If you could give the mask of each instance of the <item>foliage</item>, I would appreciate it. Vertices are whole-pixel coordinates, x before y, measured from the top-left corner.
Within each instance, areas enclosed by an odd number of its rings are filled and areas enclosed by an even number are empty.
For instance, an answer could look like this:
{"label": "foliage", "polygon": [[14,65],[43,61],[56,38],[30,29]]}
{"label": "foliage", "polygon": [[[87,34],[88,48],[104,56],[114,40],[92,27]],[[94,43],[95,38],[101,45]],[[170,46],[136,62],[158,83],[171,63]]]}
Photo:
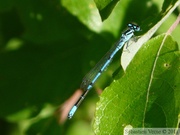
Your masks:
{"label": "foliage", "polygon": [[[180,26],[177,26],[171,35],[166,34],[169,28],[176,19],[179,13],[179,8],[180,0],[151,1],[147,0],[140,1],[138,0],[117,0],[113,1],[107,0],[63,0],[59,1],[41,0],[37,1],[27,0],[23,1],[17,0],[1,0],[0,3],[0,106],[0,130],[3,135],[24,135],[41,134],[45,135],[62,134],[104,134],[122,134],[124,128],[128,125],[135,127],[177,127],[179,123],[180,107],[180,54],[179,49],[180,40],[179,36]],[[120,55],[116,56],[111,66],[102,77],[95,85],[95,89],[100,88],[105,89],[101,96],[97,104],[94,119],[87,113],[91,112],[95,101],[92,101],[92,91],[75,115],[73,119],[62,125],[58,125],[57,120],[53,115],[58,106],[64,102],[79,86],[83,77],[98,61],[118,39],[128,22],[135,22],[142,27],[142,32],[136,33],[137,41],[132,43],[128,48],[129,52],[122,51],[121,63],[122,67],[118,68]],[[91,131],[91,120],[93,119],[93,131]],[[90,105],[88,101],[93,102]]]}

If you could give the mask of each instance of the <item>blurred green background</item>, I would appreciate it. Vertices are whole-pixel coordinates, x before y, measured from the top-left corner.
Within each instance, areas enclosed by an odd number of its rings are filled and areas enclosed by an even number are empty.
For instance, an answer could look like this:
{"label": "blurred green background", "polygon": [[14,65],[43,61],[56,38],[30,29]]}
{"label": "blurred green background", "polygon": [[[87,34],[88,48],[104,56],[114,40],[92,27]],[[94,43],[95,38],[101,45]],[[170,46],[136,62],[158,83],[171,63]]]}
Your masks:
{"label": "blurred green background", "polygon": [[[166,6],[162,0],[146,0],[142,1],[138,0],[104,1],[94,0],[60,0],[62,1],[54,0],[1,0],[0,3],[0,134],[5,135],[22,135],[49,134],[47,135],[59,134],[76,135],[93,134],[91,127],[91,122],[95,108],[95,104],[98,100],[97,94],[92,90],[86,100],[81,106],[73,119],[62,124],[58,124],[58,118],[54,115],[54,111],[66,100],[67,100],[80,85],[82,78],[119,38],[122,31],[126,28],[126,24],[130,22],[135,22],[140,25],[143,25],[144,34],[147,28],[145,22],[160,13],[162,6]],[[107,84],[111,82],[112,74],[118,68],[120,53],[115,59],[110,68],[104,76],[104,78],[95,85],[95,88],[104,88]],[[176,9],[166,22],[163,24],[156,34],[165,32],[175,20],[180,10]],[[180,43],[179,32],[179,26],[173,33],[175,39]]]}

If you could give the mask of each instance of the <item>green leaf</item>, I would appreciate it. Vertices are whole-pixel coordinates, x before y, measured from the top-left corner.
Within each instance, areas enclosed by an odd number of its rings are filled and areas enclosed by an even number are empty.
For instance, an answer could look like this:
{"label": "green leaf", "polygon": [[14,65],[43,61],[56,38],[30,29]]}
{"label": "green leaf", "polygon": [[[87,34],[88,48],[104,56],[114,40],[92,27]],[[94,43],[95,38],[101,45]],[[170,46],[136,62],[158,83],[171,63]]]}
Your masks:
{"label": "green leaf", "polygon": [[64,7],[66,7],[66,9],[74,15],[78,17],[78,19],[90,29],[95,31],[99,31],[100,29],[101,24],[102,26],[102,22],[98,11],[96,5],[93,0],[84,0],[86,1],[82,0],[62,0],[61,2]]}
{"label": "green leaf", "polygon": [[[73,119],[67,123],[63,129],[59,128],[52,115],[47,117],[40,117],[37,119],[39,112],[45,108],[45,104],[47,103],[56,107],[63,103],[79,86],[83,77],[99,60],[108,50],[113,43],[117,41],[128,22],[135,22],[143,28],[142,32],[143,34],[155,25],[160,21],[164,23],[163,17],[168,13],[176,16],[176,12],[172,13],[178,4],[176,0],[172,2],[169,0],[163,2],[167,4],[163,8],[165,12],[160,12],[163,1],[147,1],[131,0],[127,1],[123,0],[115,0],[111,2],[108,0],[103,3],[99,0],[98,4],[91,0],[86,1],[82,0],[61,0],[62,5],[57,1],[36,1],[28,0],[24,1],[18,0],[0,0],[0,7],[1,15],[0,24],[0,108],[1,126],[0,130],[2,134],[6,132],[10,132],[15,129],[14,133],[8,134],[20,134],[19,131],[24,133],[35,134],[73,134],[77,128],[77,133],[81,132],[79,127],[86,122],[89,127],[82,130],[90,129],[90,117],[83,107],[79,107],[78,111]],[[94,88],[104,88],[110,82],[112,73],[119,65],[119,53],[102,78],[103,81],[97,82]],[[148,31],[145,42],[150,39]],[[77,122],[83,120],[82,124],[77,125]],[[84,104],[85,108],[92,108],[88,105]],[[91,100],[91,95],[86,96]],[[179,38],[179,32],[177,32],[177,38]],[[104,79],[107,75],[109,79]],[[92,91],[88,94],[94,94]],[[154,15],[159,16],[154,18]],[[101,11],[99,7],[103,8]],[[51,107],[50,110],[54,111]]]}
{"label": "green leaf", "polygon": [[178,0],[164,0],[164,2],[162,8],[163,11],[166,11],[168,8],[169,7],[175,4]]}
{"label": "green leaf", "polygon": [[105,90],[101,96],[97,106],[94,123],[94,130],[97,135],[102,134],[122,134],[124,129],[127,125],[131,125],[133,127],[176,127],[178,124],[178,115],[180,112],[180,106],[179,108],[180,100],[180,74],[179,70],[180,64],[180,56],[179,49],[177,45],[170,36],[160,35],[150,40],[145,44],[143,46],[135,56],[122,77],[116,80],[108,87]]}
{"label": "green leaf", "polygon": [[113,0],[115,1],[109,0],[94,0],[99,11],[101,15],[102,20],[105,20],[110,14],[116,5],[119,0]]}
{"label": "green leaf", "polygon": [[[98,9],[101,10],[103,9],[111,3],[114,1],[108,0],[94,0]],[[115,0],[116,2],[120,0]]]}
{"label": "green leaf", "polygon": [[170,15],[179,5],[180,4],[180,0],[175,2],[173,6],[169,6],[169,10],[167,12],[163,12],[159,15],[154,18],[152,18],[152,21],[155,21],[154,24],[155,25],[150,27],[152,28],[148,28],[147,24],[149,23],[145,23],[146,26],[142,25],[142,31],[146,31],[144,30],[147,29],[149,30],[136,42],[135,43],[133,41],[133,45],[132,46],[130,42],[129,45],[128,50],[132,53],[127,52],[127,50],[128,49],[124,48],[124,52],[122,54],[121,60],[121,64],[124,70],[125,70],[128,65],[134,57],[135,55],[143,44],[149,40],[157,30],[162,24]]}

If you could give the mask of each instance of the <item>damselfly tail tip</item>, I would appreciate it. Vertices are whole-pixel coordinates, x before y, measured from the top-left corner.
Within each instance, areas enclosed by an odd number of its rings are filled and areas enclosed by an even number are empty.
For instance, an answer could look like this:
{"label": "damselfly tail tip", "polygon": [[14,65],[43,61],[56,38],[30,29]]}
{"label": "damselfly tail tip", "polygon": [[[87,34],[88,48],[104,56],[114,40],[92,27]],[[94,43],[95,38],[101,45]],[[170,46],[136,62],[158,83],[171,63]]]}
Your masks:
{"label": "damselfly tail tip", "polygon": [[68,119],[71,119],[76,111],[77,110],[77,106],[73,106],[71,110],[69,111],[68,115]]}

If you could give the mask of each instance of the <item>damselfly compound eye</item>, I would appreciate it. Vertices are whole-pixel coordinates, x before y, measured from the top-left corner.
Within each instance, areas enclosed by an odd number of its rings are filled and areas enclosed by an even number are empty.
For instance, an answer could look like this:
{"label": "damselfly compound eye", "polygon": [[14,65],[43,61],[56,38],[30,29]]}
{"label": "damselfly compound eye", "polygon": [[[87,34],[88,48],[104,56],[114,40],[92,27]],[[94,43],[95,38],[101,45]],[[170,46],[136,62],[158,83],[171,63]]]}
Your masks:
{"label": "damselfly compound eye", "polygon": [[128,26],[129,28],[135,31],[140,31],[140,27],[138,25],[131,23],[129,23]]}

